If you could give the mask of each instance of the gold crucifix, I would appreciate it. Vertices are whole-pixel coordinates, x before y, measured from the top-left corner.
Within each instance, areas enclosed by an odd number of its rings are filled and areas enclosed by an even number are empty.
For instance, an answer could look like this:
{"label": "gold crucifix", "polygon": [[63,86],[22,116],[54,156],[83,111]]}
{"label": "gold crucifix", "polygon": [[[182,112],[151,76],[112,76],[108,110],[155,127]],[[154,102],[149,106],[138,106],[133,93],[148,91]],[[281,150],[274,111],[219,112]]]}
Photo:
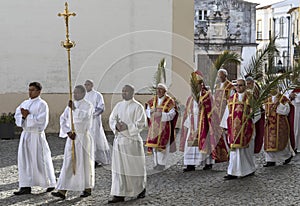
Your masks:
{"label": "gold crucifix", "polygon": [[[69,36],[69,18],[70,16],[74,16],[77,14],[73,13],[70,13],[68,9],[68,4],[66,1],[65,6],[65,8],[64,13],[59,13],[58,16],[63,16],[65,20],[66,28],[66,40],[61,42],[61,45],[65,48],[66,48],[68,56],[68,68],[69,88],[69,98],[73,103],[72,98],[72,91],[71,72],[71,59],[70,52],[71,48],[75,46],[75,42],[74,41],[70,41]],[[75,140],[72,140],[72,163],[73,173],[75,176],[76,168],[76,161],[75,144]],[[72,109],[70,109],[71,129],[73,134],[75,131],[75,130],[73,118],[73,114]]]}

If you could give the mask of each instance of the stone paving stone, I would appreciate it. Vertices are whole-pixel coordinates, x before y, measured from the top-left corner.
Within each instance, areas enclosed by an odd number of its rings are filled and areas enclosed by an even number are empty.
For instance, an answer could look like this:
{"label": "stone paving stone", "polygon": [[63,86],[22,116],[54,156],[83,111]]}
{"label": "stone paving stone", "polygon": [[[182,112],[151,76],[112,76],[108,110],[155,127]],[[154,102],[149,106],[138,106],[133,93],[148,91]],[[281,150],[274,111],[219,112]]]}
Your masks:
{"label": "stone paving stone", "polygon": [[[203,171],[201,166],[197,167],[196,171],[188,173],[182,173],[183,166],[182,163],[183,153],[177,152],[171,155],[169,162],[168,169],[162,172],[157,172],[152,169],[153,165],[152,156],[146,156],[148,178],[147,181],[147,193],[144,199],[127,198],[125,203],[114,205],[145,205],[149,206],[180,205],[210,205],[208,206],[218,205],[300,205],[300,180],[299,176],[300,172],[300,155],[294,157],[289,165],[283,166],[281,162],[277,167],[267,168],[262,167],[264,160],[263,154],[261,153],[255,156],[257,165],[257,170],[254,176],[228,181],[224,181],[222,177],[226,175],[227,163],[216,164],[211,171]],[[111,177],[110,166],[100,167],[96,167],[96,184],[91,196],[87,198],[79,198],[80,193],[70,191],[65,201],[51,196],[49,193],[45,193],[45,189],[38,187],[33,187],[32,195],[16,196],[12,193],[18,189],[17,154],[19,139],[13,139],[11,140],[0,140],[0,205],[89,205],[107,205],[107,202],[110,197]],[[58,178],[62,163],[65,139],[58,138],[57,135],[47,135],[52,154],[56,175]],[[112,142],[114,136],[108,135],[109,142]]]}

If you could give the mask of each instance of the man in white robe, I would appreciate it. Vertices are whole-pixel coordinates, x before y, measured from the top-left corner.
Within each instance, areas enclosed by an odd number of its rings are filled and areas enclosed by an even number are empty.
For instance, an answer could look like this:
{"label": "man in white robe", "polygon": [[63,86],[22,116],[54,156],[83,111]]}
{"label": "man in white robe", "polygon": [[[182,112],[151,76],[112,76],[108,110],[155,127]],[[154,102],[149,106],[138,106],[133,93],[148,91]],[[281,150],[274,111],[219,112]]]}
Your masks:
{"label": "man in white robe", "polygon": [[111,158],[109,145],[107,141],[107,139],[102,126],[101,114],[103,113],[105,108],[102,94],[93,89],[94,84],[92,80],[86,80],[85,84],[84,85],[86,89],[87,92],[85,96],[85,99],[89,101],[93,104],[94,109],[93,116],[93,120],[91,130],[90,132],[94,140],[95,152],[95,166],[102,165],[106,165],[111,163]]}
{"label": "man in white robe", "polygon": [[[95,182],[94,157],[94,143],[89,131],[92,121],[93,109],[93,105],[84,98],[86,92],[84,86],[80,85],[75,87],[73,95],[75,100],[73,103],[70,99],[68,107],[67,106],[60,118],[60,137],[68,137],[65,146],[63,164],[57,184],[57,192],[52,192],[51,194],[56,197],[60,197],[61,199],[65,199],[68,190],[77,191],[82,191],[81,197],[87,197],[91,195],[91,191],[94,186]],[[72,110],[74,127],[74,131],[72,131],[70,115],[71,108]],[[74,140],[75,162],[72,157],[73,153],[72,144]],[[73,167],[75,163],[75,172]]]}
{"label": "man in white robe", "polygon": [[[243,177],[253,175],[256,169],[255,165],[254,156],[254,145],[255,131],[254,126],[255,122],[259,120],[261,116],[260,114],[256,114],[254,120],[250,120],[254,123],[252,123],[253,131],[248,147],[238,148],[231,149],[230,152],[229,163],[226,176],[224,176],[225,180],[228,180],[235,179],[238,177]],[[236,95],[238,99],[235,101],[240,102],[245,102],[244,95],[246,95],[246,81],[242,79],[238,79],[236,85],[235,85],[237,93],[233,95]],[[233,111],[229,111],[229,109],[227,105],[222,119],[222,120],[220,124],[221,127],[227,130],[231,129],[232,128],[228,128],[227,120],[229,116]]]}
{"label": "man in white robe", "polygon": [[123,202],[126,196],[131,197],[137,196],[137,198],[144,198],[146,190],[146,172],[145,157],[143,143],[140,133],[146,125],[146,117],[143,106],[133,98],[134,92],[134,88],[129,85],[125,85],[122,90],[123,101],[116,104],[109,118],[110,129],[114,132],[115,136],[112,155],[112,179],[111,194],[113,198],[107,202],[110,203]]}
{"label": "man in white robe", "polygon": [[13,194],[17,195],[30,194],[32,186],[40,186],[48,189],[45,191],[49,192],[53,190],[56,184],[56,182],[53,164],[51,157],[51,152],[47,142],[44,130],[45,130],[48,124],[49,116],[49,111],[47,103],[40,97],[40,95],[42,88],[41,84],[37,82],[33,82],[29,84],[29,99],[24,101],[17,108],[15,114],[15,121],[17,126],[23,128],[20,139],[18,151],[19,188],[21,189]]}

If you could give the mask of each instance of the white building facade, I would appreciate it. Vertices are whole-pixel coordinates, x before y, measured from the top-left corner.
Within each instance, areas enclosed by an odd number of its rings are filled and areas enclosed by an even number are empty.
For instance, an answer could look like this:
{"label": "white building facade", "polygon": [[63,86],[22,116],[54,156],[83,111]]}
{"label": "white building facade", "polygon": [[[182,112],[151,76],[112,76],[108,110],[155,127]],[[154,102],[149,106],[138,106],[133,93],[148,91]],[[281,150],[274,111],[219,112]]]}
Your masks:
{"label": "white building facade", "polygon": [[[120,92],[125,83],[135,85],[136,91],[149,94],[148,86],[152,86],[154,74],[161,59],[165,57],[167,64],[167,84],[170,88],[170,92],[180,100],[184,102],[189,90],[189,75],[193,68],[193,0],[113,0],[109,1],[103,0],[89,0],[87,1],[68,1],[70,12],[75,12],[76,16],[70,18],[70,39],[77,44],[71,51],[72,85],[83,84],[86,79],[94,80],[96,89],[104,94],[106,105],[106,111],[103,117],[107,118],[114,103],[120,99]],[[2,0],[0,10],[1,44],[0,57],[0,80],[2,84],[0,91],[0,112],[13,112],[17,106],[23,99],[28,97],[28,84],[33,81],[40,81],[43,86],[43,96],[49,104],[50,112],[50,123],[48,128],[52,132],[57,132],[60,112],[62,112],[68,101],[68,68],[66,50],[60,46],[61,41],[65,41],[65,23],[63,17],[58,17],[58,13],[64,12],[64,1],[58,0],[45,1],[35,0],[20,1]]]}

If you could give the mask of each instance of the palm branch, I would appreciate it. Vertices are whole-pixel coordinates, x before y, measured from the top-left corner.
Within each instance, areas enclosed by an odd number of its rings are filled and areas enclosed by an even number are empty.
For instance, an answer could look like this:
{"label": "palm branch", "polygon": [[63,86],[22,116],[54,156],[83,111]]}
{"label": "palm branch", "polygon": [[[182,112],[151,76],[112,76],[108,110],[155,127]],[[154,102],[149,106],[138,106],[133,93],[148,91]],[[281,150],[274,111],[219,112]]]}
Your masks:
{"label": "palm branch", "polygon": [[200,90],[199,83],[197,79],[197,75],[193,72],[191,75],[190,82],[191,90],[193,98],[198,102],[200,97]]}
{"label": "palm branch", "polygon": [[210,69],[210,76],[212,81],[210,83],[210,88],[214,88],[215,82],[217,75],[218,70],[225,65],[230,63],[234,63],[239,65],[240,64],[242,59],[239,54],[226,50],[221,54],[220,54],[216,60],[213,64],[213,67],[215,68]]}
{"label": "palm branch", "polygon": [[278,52],[277,47],[275,43],[276,37],[274,38],[272,38],[269,43],[265,46],[263,48],[261,51],[262,52],[256,52],[255,56],[252,57],[250,63],[245,67],[244,68],[245,73],[247,73],[243,76],[247,77],[250,76],[254,78],[256,80],[261,80],[263,76],[263,64],[267,58],[269,62],[271,62],[271,65],[275,65],[272,62],[274,62],[274,53],[277,52]]}
{"label": "palm branch", "polygon": [[166,83],[166,70],[165,72],[166,63],[165,58],[162,58],[159,63],[158,66],[158,67],[155,73],[153,78],[153,82],[152,87],[149,88],[150,92],[155,95],[156,95],[156,89],[159,83]]}

